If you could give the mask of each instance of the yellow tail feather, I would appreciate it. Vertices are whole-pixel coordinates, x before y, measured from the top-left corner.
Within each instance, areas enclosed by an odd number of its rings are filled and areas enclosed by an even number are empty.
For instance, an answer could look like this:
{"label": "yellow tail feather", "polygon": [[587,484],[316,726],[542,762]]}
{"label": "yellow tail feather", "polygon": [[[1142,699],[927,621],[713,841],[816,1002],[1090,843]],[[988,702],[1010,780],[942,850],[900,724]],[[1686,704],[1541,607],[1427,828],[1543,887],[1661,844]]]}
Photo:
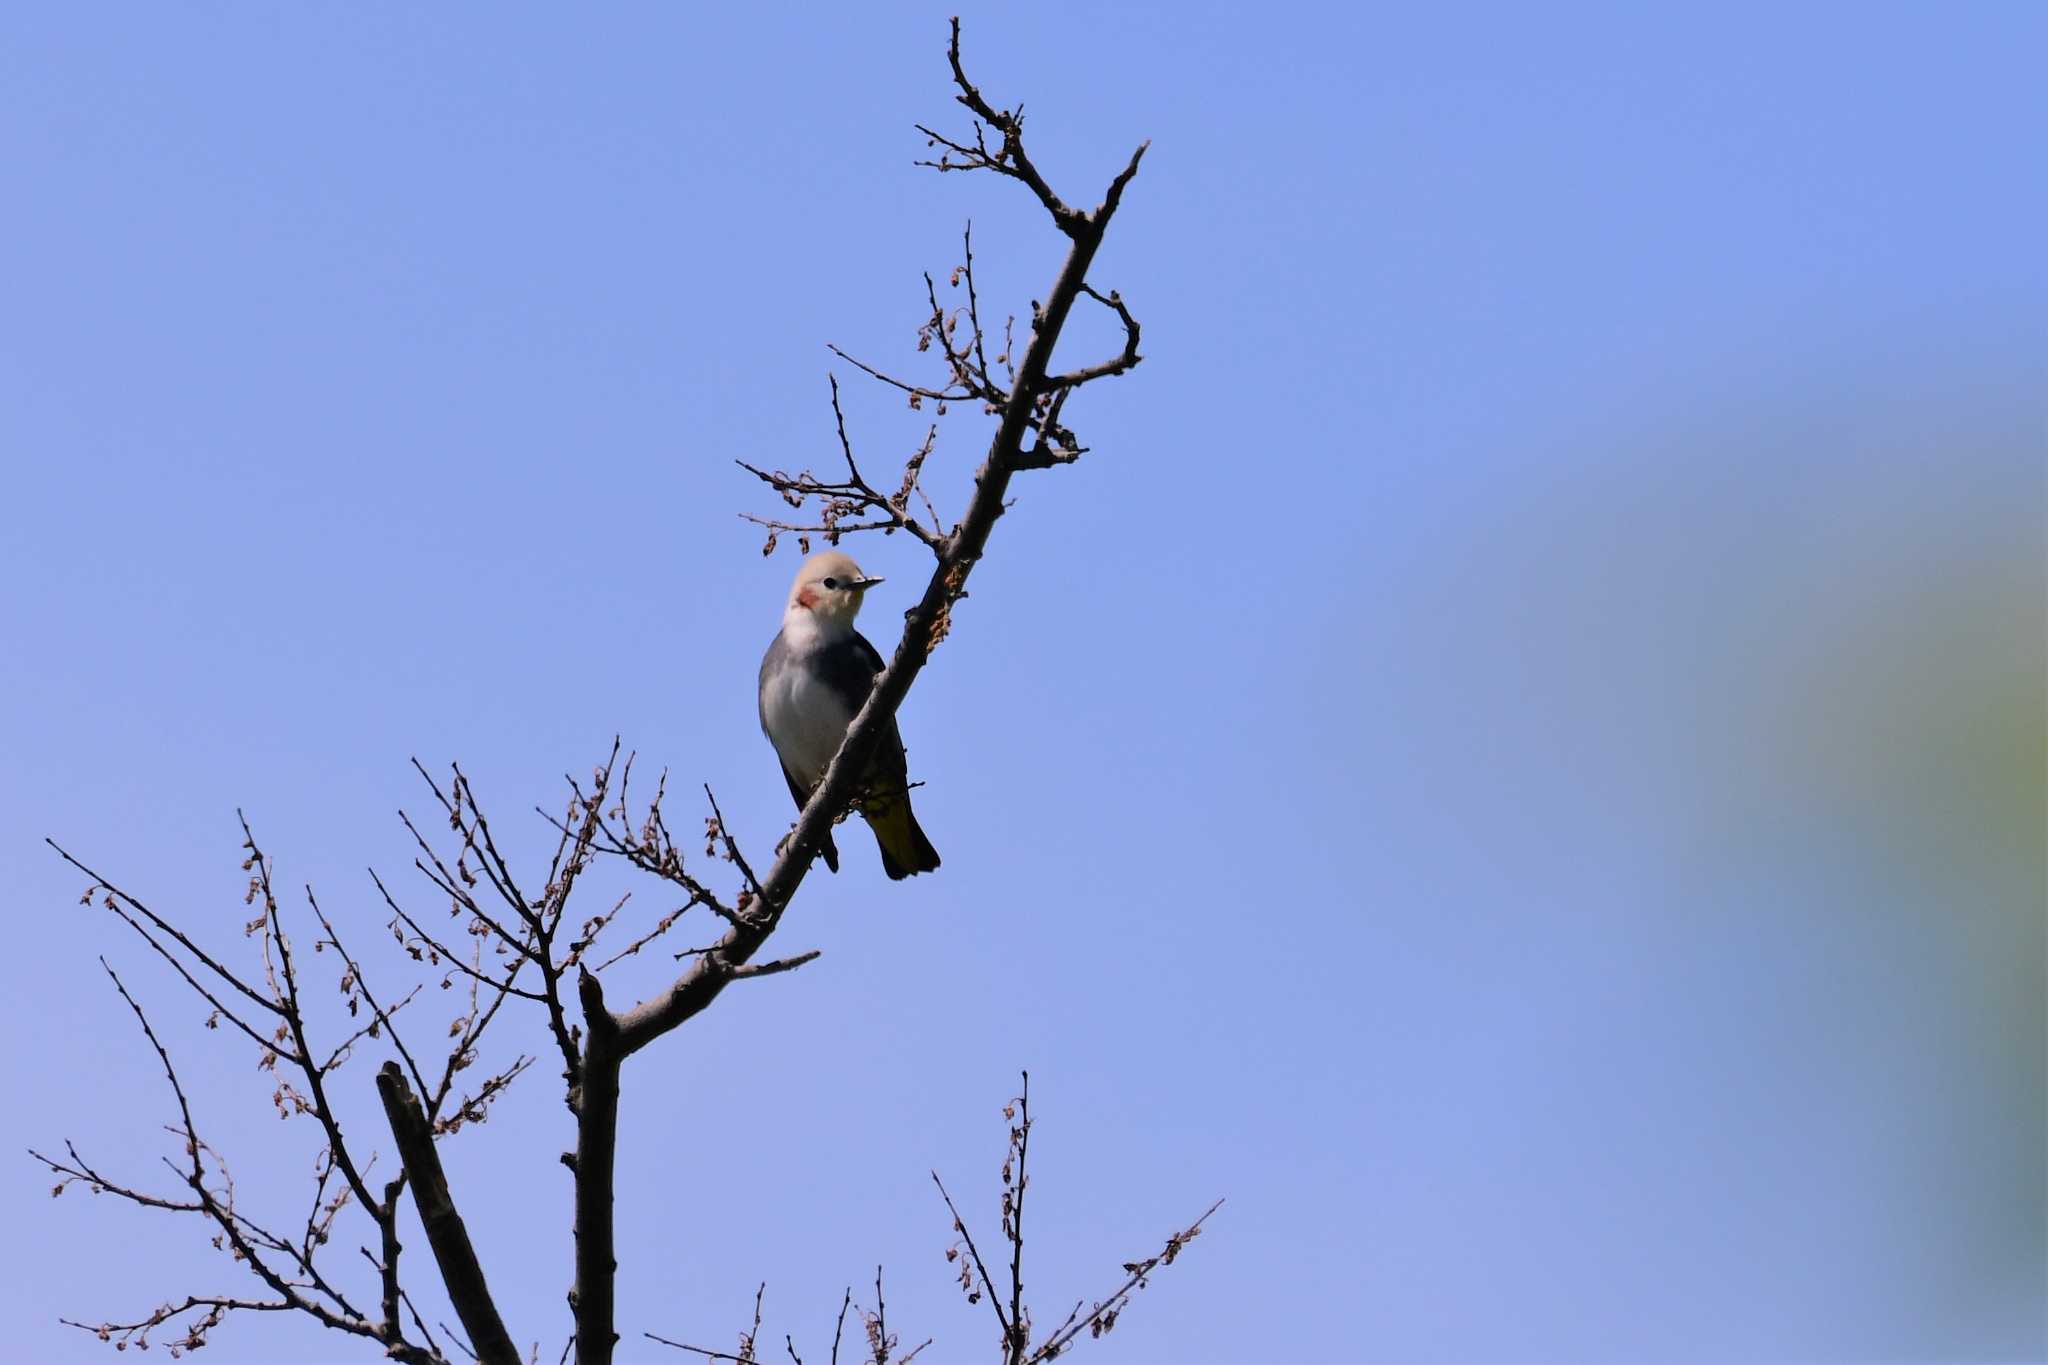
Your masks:
{"label": "yellow tail feather", "polygon": [[940,858],[917,822],[906,794],[900,797],[883,801],[871,801],[863,806],[863,814],[875,835],[886,875],[895,881],[918,873],[936,870],[940,865]]}

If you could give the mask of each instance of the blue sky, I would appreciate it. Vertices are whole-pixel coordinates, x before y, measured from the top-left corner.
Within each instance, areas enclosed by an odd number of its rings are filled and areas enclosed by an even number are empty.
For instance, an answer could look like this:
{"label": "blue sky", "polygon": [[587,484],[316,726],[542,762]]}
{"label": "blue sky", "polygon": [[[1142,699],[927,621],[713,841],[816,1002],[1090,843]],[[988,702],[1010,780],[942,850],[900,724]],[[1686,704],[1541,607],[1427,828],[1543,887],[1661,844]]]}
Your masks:
{"label": "blue sky", "polygon": [[[1003,1101],[1028,1066],[1038,1115],[1032,1285],[1048,1322],[1221,1195],[1211,1230],[1089,1354],[1100,1361],[2036,1360],[2048,1353],[2044,973],[2044,345],[2043,10],[1994,5],[1764,8],[1006,7],[965,12],[969,64],[995,98],[1026,103],[1036,156],[1071,197],[1091,197],[1142,137],[1154,144],[1094,273],[1144,319],[1146,364],[1069,410],[1092,455],[1027,479],[902,722],[941,874],[891,885],[854,832],[841,876],[811,881],[777,944],[824,951],[802,974],[754,983],[631,1064],[622,1118],[621,1326],[729,1348],[765,1278],[769,1329],[820,1351],[842,1290],[888,1265],[891,1317],[938,1362],[985,1357],[994,1329],[951,1285],[931,1167],[992,1227]],[[268,1084],[40,842],[50,835],[226,950],[242,952],[237,807],[279,863],[366,944],[382,931],[365,865],[402,879],[411,854],[394,812],[426,797],[406,762],[460,760],[528,858],[548,833],[531,811],[620,737],[689,792],[704,781],[763,856],[791,815],[753,711],[753,673],[795,563],[735,515],[774,507],[733,463],[829,462],[828,343],[910,367],[924,271],[950,268],[971,217],[986,301],[1021,312],[1050,282],[1060,243],[1015,186],[912,170],[918,120],[952,127],[940,10],[779,13],[629,5],[594,10],[16,7],[0,20],[0,248],[12,266],[0,339],[0,434],[9,494],[0,551],[0,845],[24,967],[6,1001],[16,1149],[62,1142],[141,1179],[168,1148],[161,1077],[93,962],[104,953],[152,1010],[254,1209],[295,1209],[314,1139],[271,1113]],[[104,1360],[108,1348],[56,1324],[237,1283],[199,1230],[74,1192],[56,1203],[25,1156],[7,1183],[6,1336],[23,1360]],[[551,1358],[566,1331],[568,1126],[544,1065],[444,1156],[515,1332]],[[213,1361],[363,1359],[359,1347],[288,1322],[222,1329]],[[909,453],[923,419],[848,377],[848,418],[870,468]],[[887,578],[866,625],[886,650],[924,551],[892,538],[849,547]],[[957,421],[929,465],[942,512],[957,516],[985,429]],[[656,988],[650,962],[610,977],[615,1001]],[[353,1130],[379,1146],[366,1066]],[[499,1042],[545,1055],[534,1020]]]}

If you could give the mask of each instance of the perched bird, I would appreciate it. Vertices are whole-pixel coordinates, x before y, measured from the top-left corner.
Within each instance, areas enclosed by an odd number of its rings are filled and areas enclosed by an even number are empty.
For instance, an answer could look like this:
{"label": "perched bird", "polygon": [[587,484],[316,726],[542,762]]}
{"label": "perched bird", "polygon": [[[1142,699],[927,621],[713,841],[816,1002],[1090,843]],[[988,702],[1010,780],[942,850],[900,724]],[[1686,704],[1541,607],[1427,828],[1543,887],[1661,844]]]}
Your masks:
{"label": "perched bird", "polygon": [[[866,591],[883,580],[865,576],[848,554],[825,550],[806,559],[796,575],[784,612],[781,630],[763,657],[759,675],[758,702],[761,727],[777,753],[793,799],[801,810],[834,756],[885,663],[873,645],[853,628]],[[855,803],[876,836],[885,873],[893,880],[938,868],[941,861],[915,819],[909,799],[906,758],[893,716],[877,744]],[[838,871],[838,852],[828,831],[822,854],[829,868]]]}

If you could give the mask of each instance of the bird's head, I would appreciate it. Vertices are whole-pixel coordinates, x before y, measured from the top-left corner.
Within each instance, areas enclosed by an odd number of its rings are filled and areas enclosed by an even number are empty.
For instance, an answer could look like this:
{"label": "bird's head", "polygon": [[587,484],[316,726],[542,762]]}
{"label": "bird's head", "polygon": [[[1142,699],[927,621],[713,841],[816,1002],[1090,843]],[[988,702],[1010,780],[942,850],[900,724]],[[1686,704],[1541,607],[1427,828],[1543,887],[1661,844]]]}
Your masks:
{"label": "bird's head", "polygon": [[850,628],[868,588],[881,582],[882,578],[866,576],[850,556],[836,550],[828,550],[810,556],[801,566],[793,583],[787,607],[787,614],[805,613],[821,624]]}

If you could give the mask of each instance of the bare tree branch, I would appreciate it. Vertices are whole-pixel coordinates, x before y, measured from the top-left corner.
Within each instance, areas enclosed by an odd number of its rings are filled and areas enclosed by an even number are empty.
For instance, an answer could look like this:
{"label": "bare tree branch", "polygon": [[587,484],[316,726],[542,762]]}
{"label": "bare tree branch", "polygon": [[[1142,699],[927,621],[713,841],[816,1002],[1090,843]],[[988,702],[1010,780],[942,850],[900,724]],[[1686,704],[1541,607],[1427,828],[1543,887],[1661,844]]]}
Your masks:
{"label": "bare tree branch", "polygon": [[[1024,1193],[1029,1183],[1028,1162],[1032,1125],[1026,1072],[1021,1093],[1004,1106],[1003,1114],[1009,1125],[1008,1143],[1000,1175],[1002,1230],[1010,1249],[1008,1309],[970,1230],[936,1171],[931,1176],[948,1210],[955,1239],[945,1256],[958,1266],[958,1280],[970,1304],[979,1304],[985,1295],[1000,1328],[999,1349],[1001,1365],[1041,1365],[1066,1351],[1083,1330],[1098,1338],[1112,1329],[1135,1291],[1158,1269],[1171,1264],[1221,1204],[1220,1199],[1188,1227],[1171,1235],[1161,1253],[1123,1266],[1127,1278],[1105,1299],[1095,1302],[1084,1315],[1081,1302],[1035,1349],[1030,1345],[1032,1315],[1025,1297],[1022,1266],[1025,1237]],[[877,1266],[875,1311],[860,1310],[867,1344],[866,1365],[908,1365],[932,1340],[899,1354],[900,1339],[888,1326],[881,1268]],[[757,1292],[752,1327],[741,1334],[737,1353],[689,1344],[650,1332],[642,1334],[654,1342],[714,1360],[756,1365],[761,1322],[761,1292]],[[850,1287],[844,1296],[834,1332],[831,1360],[836,1365],[845,1319],[853,1301]],[[803,1363],[792,1338],[785,1334],[786,1352],[795,1365]]]}
{"label": "bare tree branch", "polygon": [[820,956],[820,950],[811,950],[789,958],[758,964],[744,964],[730,969],[733,979],[742,979],[772,975],[790,971],[805,965]]}
{"label": "bare tree branch", "polygon": [[[171,1200],[117,1182],[90,1166],[67,1141],[68,1162],[31,1152],[31,1156],[62,1177],[53,1194],[76,1180],[144,1207],[204,1216],[218,1229],[214,1242],[263,1281],[275,1298],[258,1300],[235,1295],[201,1295],[163,1304],[142,1319],[85,1324],[65,1318],[64,1322],[122,1346],[147,1347],[152,1330],[167,1327],[184,1332],[171,1346],[178,1351],[204,1346],[209,1332],[235,1311],[302,1312],[330,1328],[380,1343],[390,1358],[414,1365],[439,1365],[438,1352],[405,1340],[402,1326],[389,1319],[375,1322],[357,1310],[347,1297],[316,1265],[315,1256],[339,1203],[315,1202],[306,1233],[297,1245],[262,1228],[236,1210],[233,1182],[217,1152],[200,1136],[188,1098],[169,1054],[140,1005],[104,959],[101,964],[157,1056],[178,1108],[179,1123],[170,1130],[181,1142],[184,1164],[171,1163],[191,1197]],[[335,1157],[329,1150],[322,1168],[331,1171]],[[274,1263],[273,1255],[290,1262],[288,1270]]]}
{"label": "bare tree branch", "polygon": [[260,993],[223,967],[183,933],[141,902],[113,885],[52,840],[46,838],[45,843],[69,864],[93,879],[94,886],[82,901],[90,899],[93,889],[104,893],[109,902],[107,908],[120,913],[114,901],[149,920],[156,930],[174,940],[192,957],[206,967],[219,979],[259,1007],[273,1014],[281,1014],[282,1008],[278,1002]]}
{"label": "bare tree branch", "polygon": [[[480,1041],[510,1000],[537,1006],[562,1067],[565,1099],[578,1129],[573,1155],[575,1278],[569,1297],[578,1365],[610,1365],[616,1346],[614,1173],[622,1064],[709,1006],[732,981],[785,974],[818,958],[815,950],[759,961],[835,824],[852,809],[874,748],[935,648],[946,639],[1017,473],[1071,463],[1086,450],[1063,421],[1074,392],[1138,365],[1140,325],[1118,293],[1095,290],[1087,272],[1145,150],[1140,145],[1091,210],[1059,197],[1025,147],[1022,108],[997,108],[966,76],[955,19],[947,53],[958,100],[975,122],[957,138],[926,130],[940,171],[986,170],[1024,184],[1069,243],[1019,354],[1010,318],[995,356],[981,311],[971,225],[945,289],[928,273],[918,347],[942,365],[934,383],[908,382],[838,351],[844,360],[942,418],[956,402],[998,419],[959,521],[945,529],[922,481],[939,432],[931,423],[892,487],[862,472],[834,376],[830,400],[844,478],[742,466],[809,518],[754,518],[775,537],[904,531],[931,550],[937,563],[883,671],[765,872],[748,860],[707,784],[706,857],[731,862],[743,884],[729,902],[687,865],[662,813],[666,773],[642,813],[618,741],[585,782],[573,779],[543,883],[519,874],[459,765],[443,783],[415,760],[447,827],[435,838],[401,811],[418,853],[413,864],[447,906],[447,920],[410,909],[372,872],[398,948],[461,994],[438,1069],[416,1029],[420,988],[377,991],[308,886],[317,954],[333,948],[349,1022],[316,1049],[306,963],[293,949],[267,860],[244,821],[248,902],[261,910],[245,927],[261,954],[261,975],[239,976],[180,929],[58,847],[58,853],[93,880],[86,894],[129,925],[221,1019],[258,1045],[280,1116],[312,1115],[322,1135],[303,1218],[278,1237],[236,1209],[226,1163],[200,1138],[169,1055],[119,978],[114,979],[160,1057],[178,1104],[182,1192],[162,1196],[111,1181],[67,1144],[64,1158],[36,1157],[59,1177],[56,1194],[75,1181],[153,1209],[207,1218],[219,1247],[264,1282],[269,1295],[190,1296],[134,1322],[88,1329],[145,1347],[150,1329],[183,1330],[191,1346],[234,1311],[298,1311],[413,1365],[443,1365],[444,1353],[405,1288],[396,1218],[408,1186],[466,1339],[441,1325],[456,1348],[493,1365],[519,1360],[450,1191],[435,1142],[487,1117],[494,1100],[533,1065],[525,1053],[483,1064]],[[701,905],[722,927],[661,990],[627,1010],[609,1010],[597,973],[648,946]],[[583,872],[604,854],[678,891],[683,902],[604,957],[598,945],[628,911],[630,891],[597,912],[568,917]],[[403,1169],[373,1185],[374,1161],[350,1150],[334,1088],[356,1051],[389,1043],[375,1082]],[[1013,1234],[1008,1311],[975,1262],[1004,1332],[1006,1362],[1019,1365],[1029,1332],[1022,1286],[1021,1222],[1028,1109],[1015,1144],[1016,1186],[1005,1190],[1005,1231]],[[1125,332],[1119,353],[1057,374],[1050,362],[1074,303],[1084,294],[1115,313]],[[358,1249],[375,1274],[375,1316],[358,1311],[319,1258],[344,1216],[365,1218],[376,1235]],[[875,1312],[861,1311],[873,1365],[904,1365],[925,1347],[898,1354],[877,1271]],[[760,1297],[738,1355],[684,1346],[714,1359],[755,1362],[761,1325]],[[853,1299],[849,1289],[834,1330],[833,1365]],[[1122,1300],[1113,1296],[1093,1318],[1107,1327]],[[563,985],[573,977],[581,1019],[573,1018]],[[457,1077],[474,1066],[482,1077],[457,1090]]]}
{"label": "bare tree branch", "polygon": [[569,1297],[575,1321],[578,1365],[609,1362],[618,1337],[615,1326],[614,1176],[620,1068],[625,1056],[615,1018],[606,1007],[598,977],[583,971],[577,981],[586,1024],[581,1073],[572,1104],[577,1117],[578,1139],[575,1155],[575,1281]]}
{"label": "bare tree branch", "polygon": [[1065,390],[1075,388],[1097,379],[1123,374],[1141,361],[1138,348],[1142,328],[1115,289],[1105,296],[1085,283],[1082,292],[1115,312],[1123,326],[1125,336],[1123,349],[1118,355],[1100,363],[1049,377],[1045,381],[1046,390]]}
{"label": "bare tree branch", "polygon": [[1027,1358],[1027,1365],[1052,1359],[1064,1351],[1081,1331],[1086,1330],[1093,1337],[1100,1337],[1113,1328],[1133,1291],[1144,1286],[1149,1275],[1156,1269],[1173,1264],[1179,1254],[1200,1232],[1204,1223],[1224,1202],[1220,1198],[1188,1227],[1170,1236],[1161,1252],[1145,1260],[1124,1264],[1127,1278],[1108,1298],[1095,1304],[1085,1318],[1075,1314]]}
{"label": "bare tree branch", "polygon": [[416,1208],[441,1272],[444,1284],[478,1359],[489,1365],[520,1365],[519,1357],[493,1300],[465,1226],[453,1202],[426,1116],[396,1062],[386,1062],[377,1075],[377,1088],[412,1186]]}
{"label": "bare tree branch", "polygon": [[[919,162],[942,171],[984,169],[1019,180],[1029,187],[1061,230],[1076,238],[1086,229],[1088,216],[1061,201],[1027,154],[1023,142],[1023,117],[1021,107],[1015,110],[996,109],[969,79],[961,62],[959,18],[952,18],[948,57],[958,94],[955,99],[973,112],[977,119],[1002,135],[1002,146],[991,154],[979,125],[975,131],[975,145],[971,148],[918,126],[935,144],[947,149],[937,162]],[[951,155],[963,158],[959,163],[950,161]]]}
{"label": "bare tree branch", "polygon": [[[931,1174],[951,1217],[953,1230],[960,1236],[967,1249],[976,1279],[968,1282],[964,1269],[962,1275],[963,1284],[967,1289],[970,1303],[976,1301],[985,1294],[997,1319],[1005,1343],[1011,1341],[1015,1334],[1010,1320],[995,1289],[992,1278],[965,1222],[935,1169]],[[955,1254],[949,1251],[949,1259],[953,1259]]]}
{"label": "bare tree branch", "polygon": [[1112,183],[1100,206],[1085,213],[1067,208],[1049,189],[1022,149],[1021,120],[994,110],[968,80],[960,64],[957,20],[949,53],[962,103],[1005,134],[1004,153],[987,167],[1026,181],[1071,239],[1069,252],[1034,322],[1032,335],[1002,410],[999,425],[976,477],[976,490],[960,523],[944,538],[938,564],[920,600],[906,613],[906,626],[892,656],[800,816],[791,837],[760,884],[760,919],[732,925],[712,952],[706,953],[665,991],[617,1017],[621,1054],[628,1057],[708,1006],[767,939],[805,878],[830,827],[854,796],[870,752],[950,624],[950,614],[1005,507],[1010,478],[1022,464],[1024,435],[1032,428],[1042,398],[1052,401],[1045,384],[1050,358],[1071,308],[1086,286],[1086,275],[1123,192],[1144,153],[1142,145]]}
{"label": "bare tree branch", "polygon": [[[907,462],[904,484],[894,495],[885,495],[866,481],[858,468],[847,432],[836,377],[828,377],[838,438],[848,477],[838,482],[822,479],[807,470],[795,475],[762,469],[741,459],[734,462],[779,492],[792,507],[801,508],[807,499],[816,498],[823,504],[817,522],[802,523],[741,512],[742,517],[772,531],[766,550],[772,553],[778,533],[822,534],[831,544],[850,531],[901,529],[937,552],[943,543],[935,510],[929,528],[908,511],[911,492],[924,496],[917,476],[936,439],[936,427],[929,428],[924,444]],[[873,513],[882,519],[861,524],[846,519]],[[943,404],[947,396],[934,395]]]}

